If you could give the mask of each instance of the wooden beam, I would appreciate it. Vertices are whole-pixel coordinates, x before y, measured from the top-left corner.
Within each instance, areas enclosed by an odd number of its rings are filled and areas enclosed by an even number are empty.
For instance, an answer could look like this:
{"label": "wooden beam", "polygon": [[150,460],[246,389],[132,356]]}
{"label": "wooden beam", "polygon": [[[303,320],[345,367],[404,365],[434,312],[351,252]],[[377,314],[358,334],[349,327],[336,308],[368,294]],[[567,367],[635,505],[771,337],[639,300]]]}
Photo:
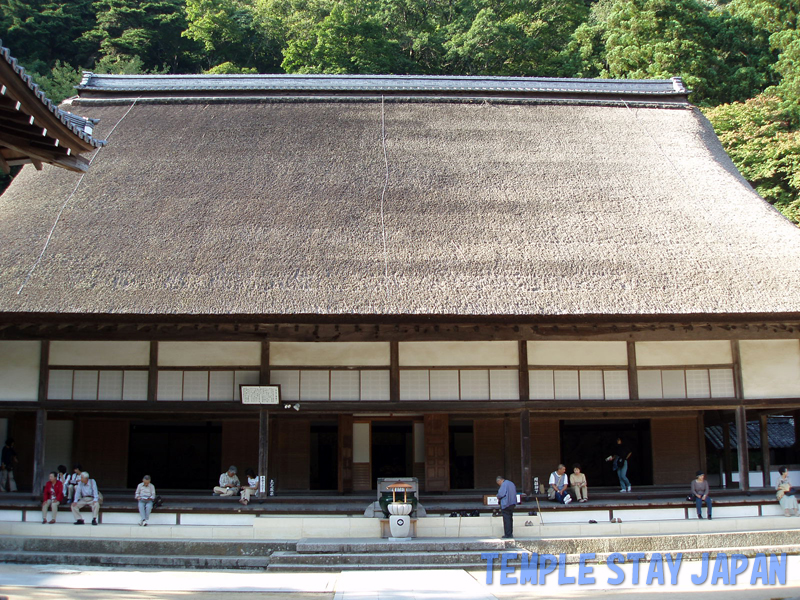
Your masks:
{"label": "wooden beam", "polygon": [[5,175],[9,175],[11,172],[11,167],[1,153],[0,155],[0,171],[2,171]]}
{"label": "wooden beam", "polygon": [[532,485],[531,458],[530,429],[530,412],[524,409],[520,414],[520,429],[521,451],[521,487],[525,494],[530,498],[533,492]]}
{"label": "wooden beam", "polygon": [[33,480],[33,485],[32,494],[35,499],[41,499],[42,491],[45,481],[45,443],[46,445],[45,433],[47,413],[43,407],[36,410],[36,420],[34,438]]}
{"label": "wooden beam", "polygon": [[626,345],[627,351],[627,370],[629,393],[629,398],[632,400],[639,400],[638,375],[638,371],[635,347],[635,341],[627,341]]}
{"label": "wooden beam", "polygon": [[762,455],[761,461],[762,473],[762,484],[765,488],[770,487],[770,470],[771,466],[770,462],[770,450],[768,434],[768,415],[764,413],[759,414],[760,440]]}
{"label": "wooden beam", "polygon": [[732,362],[734,379],[735,397],[738,399],[744,399],[743,380],[739,340],[734,339],[730,341],[731,345]]}
{"label": "wooden beam", "polygon": [[747,435],[747,428],[746,411],[744,406],[738,406],[735,412],[735,420],[737,432],[737,454],[739,470],[740,489],[746,492],[749,491],[749,457]]}
{"label": "wooden beam", "polygon": [[69,170],[80,172],[84,172],[88,170],[89,161],[81,156],[75,155],[68,155],[59,148],[53,147],[51,150],[32,145],[29,141],[21,137],[4,134],[2,138],[2,145],[3,145],[31,158],[32,161],[37,161],[44,162],[60,166]]}
{"label": "wooden beam", "polygon": [[269,457],[269,413],[267,408],[261,408],[259,412],[259,441],[258,464],[258,472],[259,480],[264,482],[264,495],[269,491],[269,475],[268,471]]}

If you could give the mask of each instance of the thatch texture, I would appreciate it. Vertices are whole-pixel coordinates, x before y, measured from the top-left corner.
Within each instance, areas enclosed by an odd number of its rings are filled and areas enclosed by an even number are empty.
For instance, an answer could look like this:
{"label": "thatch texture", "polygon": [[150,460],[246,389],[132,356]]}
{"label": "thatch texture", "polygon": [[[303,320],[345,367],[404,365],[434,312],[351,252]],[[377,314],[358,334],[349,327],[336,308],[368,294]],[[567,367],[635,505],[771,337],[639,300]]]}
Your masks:
{"label": "thatch texture", "polygon": [[[380,102],[353,103],[168,104],[135,106],[120,124],[65,209],[44,256],[18,295],[18,291],[38,258],[58,212],[77,182],[77,176],[50,167],[40,174],[27,166],[0,200],[0,311],[161,314],[326,314],[577,315],[799,312],[800,300],[800,231],[761,200],[738,175],[704,118],[695,109],[630,109],[624,107],[433,103],[385,103],[385,121],[389,177],[384,210],[386,249],[384,256],[381,199],[385,176]],[[83,111],[101,120],[97,133],[105,136],[127,110],[127,106],[83,107]]]}

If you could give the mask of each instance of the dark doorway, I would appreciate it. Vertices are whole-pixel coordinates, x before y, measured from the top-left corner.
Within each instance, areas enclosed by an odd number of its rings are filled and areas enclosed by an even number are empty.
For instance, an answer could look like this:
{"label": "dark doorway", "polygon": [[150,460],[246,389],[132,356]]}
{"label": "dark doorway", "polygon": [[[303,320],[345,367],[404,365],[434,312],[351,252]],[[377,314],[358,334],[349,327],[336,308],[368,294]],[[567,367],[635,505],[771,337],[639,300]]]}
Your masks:
{"label": "dark doorway", "polygon": [[312,422],[310,428],[310,490],[336,490],[338,486],[338,425],[334,422]]}
{"label": "dark doorway", "polygon": [[203,489],[211,490],[218,480],[220,471],[222,427],[220,423],[204,422],[205,423],[181,424],[171,423],[155,424],[131,423],[130,432],[127,487],[135,488],[145,474],[150,474],[156,489],[194,490]]}
{"label": "dark doorway", "polygon": [[374,488],[378,477],[413,477],[413,430],[411,422],[399,422],[393,421],[389,422],[373,421],[371,425],[372,445],[372,484]]}
{"label": "dark doorway", "polygon": [[450,460],[450,489],[471,489],[475,488],[474,477],[474,434],[472,421],[451,421],[450,426],[449,450]]}
{"label": "dark doorway", "polygon": [[572,473],[573,463],[579,463],[590,487],[595,486],[619,486],[619,479],[606,458],[615,451],[617,437],[621,437],[624,443],[632,452],[629,462],[627,475],[633,487],[644,485],[652,485],[652,451],[649,419],[634,420],[561,421],[561,456],[568,473]]}

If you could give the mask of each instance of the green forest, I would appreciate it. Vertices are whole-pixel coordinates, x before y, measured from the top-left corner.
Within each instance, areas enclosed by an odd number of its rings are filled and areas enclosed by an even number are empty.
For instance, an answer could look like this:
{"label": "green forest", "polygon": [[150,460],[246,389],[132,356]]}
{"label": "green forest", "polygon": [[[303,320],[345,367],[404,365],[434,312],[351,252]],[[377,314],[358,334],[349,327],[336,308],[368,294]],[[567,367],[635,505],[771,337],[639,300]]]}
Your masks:
{"label": "green forest", "polygon": [[609,78],[666,78],[679,75],[693,91],[690,99],[705,112],[737,166],[759,193],[793,222],[800,223],[800,39],[797,28],[800,0],[507,0],[503,2],[483,0],[0,0],[0,38],[55,101],[72,95],[84,69],[100,73],[288,73],[486,75]]}

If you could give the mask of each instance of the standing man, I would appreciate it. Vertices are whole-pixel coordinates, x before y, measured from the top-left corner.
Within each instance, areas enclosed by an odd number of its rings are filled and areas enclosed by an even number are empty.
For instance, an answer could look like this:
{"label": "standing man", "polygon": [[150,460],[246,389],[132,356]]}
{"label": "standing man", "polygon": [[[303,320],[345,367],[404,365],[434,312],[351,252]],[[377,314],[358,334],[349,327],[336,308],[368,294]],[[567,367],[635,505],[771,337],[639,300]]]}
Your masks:
{"label": "standing man", "polygon": [[17,492],[17,486],[14,477],[14,467],[18,463],[17,454],[13,447],[15,442],[12,438],[8,438],[0,454],[0,491],[7,492]]}
{"label": "standing man", "polygon": [[496,478],[499,489],[497,495],[500,504],[503,521],[504,531],[503,539],[513,539],[513,514],[514,508],[517,502],[517,491],[514,483],[509,480],[504,479],[501,475]]}
{"label": "standing man", "polygon": [[95,480],[89,478],[89,473],[84,471],[80,474],[80,479],[74,490],[74,497],[71,506],[72,513],[75,519],[75,525],[81,525],[85,523],[81,517],[80,512],[81,508],[89,505],[92,513],[92,525],[98,525],[98,519],[100,503],[99,500],[99,492]]}

